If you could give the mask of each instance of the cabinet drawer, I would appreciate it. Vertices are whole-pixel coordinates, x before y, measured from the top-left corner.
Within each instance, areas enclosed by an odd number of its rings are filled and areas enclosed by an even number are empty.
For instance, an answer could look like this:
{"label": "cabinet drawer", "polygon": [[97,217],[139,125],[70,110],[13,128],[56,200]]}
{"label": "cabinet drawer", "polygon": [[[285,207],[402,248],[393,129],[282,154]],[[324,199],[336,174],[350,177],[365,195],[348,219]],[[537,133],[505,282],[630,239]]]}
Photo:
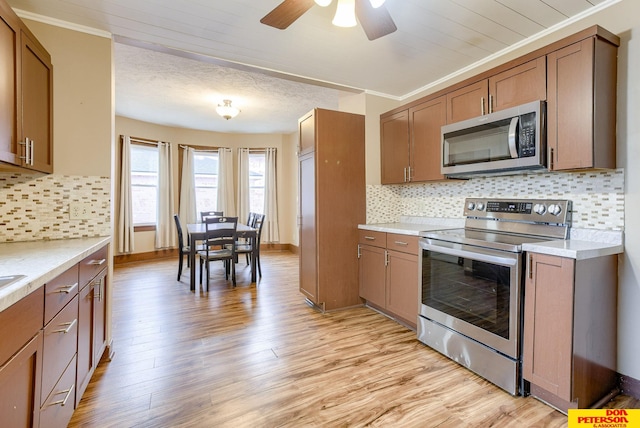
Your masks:
{"label": "cabinet drawer", "polygon": [[23,298],[0,313],[0,366],[4,363],[26,343],[33,337],[34,337],[43,326],[44,296],[44,286]]}
{"label": "cabinet drawer", "polygon": [[386,245],[387,249],[407,253],[414,254],[418,254],[418,237],[416,236],[401,234],[396,234],[388,233],[386,239]]}
{"label": "cabinet drawer", "polygon": [[384,232],[373,231],[369,230],[365,230],[359,229],[359,243],[384,248],[386,244],[386,233]]}
{"label": "cabinet drawer", "polygon": [[43,403],[40,409],[40,428],[49,427],[66,427],[71,419],[74,410],[75,396],[76,391],[75,382],[75,356],[68,364],[62,375],[47,398]]}
{"label": "cabinet drawer", "polygon": [[80,289],[81,288],[94,278],[98,273],[108,265],[107,261],[108,253],[108,245],[106,245],[81,261],[79,264],[80,271],[79,276]]}
{"label": "cabinet drawer", "polygon": [[78,315],[78,298],[77,295],[73,299],[50,323],[45,326],[44,333],[43,365],[42,372],[42,384],[41,399],[43,403],[58,380],[71,359],[75,356],[77,347],[78,327],[77,317]]}
{"label": "cabinet drawer", "polygon": [[54,279],[46,283],[45,288],[45,312],[44,323],[47,324],[78,292],[78,264],[74,266]]}

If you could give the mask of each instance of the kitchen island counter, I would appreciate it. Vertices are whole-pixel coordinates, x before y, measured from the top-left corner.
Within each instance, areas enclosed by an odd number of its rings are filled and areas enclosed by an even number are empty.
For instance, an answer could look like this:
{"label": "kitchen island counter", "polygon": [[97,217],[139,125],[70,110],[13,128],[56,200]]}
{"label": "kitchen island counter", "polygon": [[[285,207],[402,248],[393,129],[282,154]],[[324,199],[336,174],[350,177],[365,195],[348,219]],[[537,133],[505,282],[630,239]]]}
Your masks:
{"label": "kitchen island counter", "polygon": [[88,238],[42,241],[14,242],[0,244],[0,276],[23,275],[25,276],[10,284],[0,288],[0,311],[2,311],[39,288],[91,254],[111,241],[111,237],[93,237]]}

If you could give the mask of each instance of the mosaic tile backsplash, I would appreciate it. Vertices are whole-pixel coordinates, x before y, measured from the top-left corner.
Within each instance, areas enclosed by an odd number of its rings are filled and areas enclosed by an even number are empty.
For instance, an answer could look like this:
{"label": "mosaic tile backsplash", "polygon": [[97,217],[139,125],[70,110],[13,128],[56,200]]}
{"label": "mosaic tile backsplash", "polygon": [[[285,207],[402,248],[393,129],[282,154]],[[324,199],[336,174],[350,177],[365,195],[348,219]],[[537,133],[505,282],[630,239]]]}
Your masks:
{"label": "mosaic tile backsplash", "polygon": [[418,216],[440,218],[462,218],[464,199],[470,197],[519,198],[546,198],[567,199],[573,202],[572,227],[590,229],[620,231],[624,230],[624,169],[613,170],[564,173],[533,173],[521,175],[475,178],[468,180],[454,180],[424,184],[388,185],[367,185],[367,223],[376,223],[397,222],[401,216]]}
{"label": "mosaic tile backsplash", "polygon": [[[0,242],[47,240],[102,236],[111,235],[110,222],[110,179],[106,177],[46,175],[45,176],[16,173],[0,173]],[[91,203],[91,219],[70,219],[70,205],[74,202]]]}

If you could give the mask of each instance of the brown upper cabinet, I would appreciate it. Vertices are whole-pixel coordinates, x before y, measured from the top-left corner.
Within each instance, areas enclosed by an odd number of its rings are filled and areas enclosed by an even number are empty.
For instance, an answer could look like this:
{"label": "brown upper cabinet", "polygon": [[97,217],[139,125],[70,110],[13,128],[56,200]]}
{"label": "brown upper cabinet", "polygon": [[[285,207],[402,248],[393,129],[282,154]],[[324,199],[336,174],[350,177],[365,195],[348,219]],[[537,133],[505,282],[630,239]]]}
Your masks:
{"label": "brown upper cabinet", "polygon": [[409,110],[404,110],[387,117],[381,118],[380,126],[381,138],[381,180],[383,184],[395,184],[407,182],[408,170],[410,164],[409,155],[410,140],[409,129]]}
{"label": "brown upper cabinet", "polygon": [[446,122],[446,97],[442,96],[419,104],[381,119],[381,148],[382,184],[393,184],[439,180],[444,178],[440,171],[441,157],[441,140],[440,129]]}
{"label": "brown upper cabinet", "polygon": [[458,89],[447,94],[447,123],[454,123],[534,101],[546,99],[546,61],[544,56],[512,68],[485,79]]}
{"label": "brown upper cabinet", "polygon": [[446,124],[446,97],[442,96],[438,98],[427,101],[409,109],[409,124],[411,140],[410,153],[410,168],[409,181],[419,182],[425,181],[441,180],[445,178],[441,173],[441,127]]}
{"label": "brown upper cabinet", "polygon": [[52,98],[53,82],[51,58],[49,54],[22,22],[4,0],[0,0],[0,149],[0,164],[47,173],[53,172],[53,119]]}
{"label": "brown upper cabinet", "polygon": [[616,94],[617,48],[620,42],[619,37],[598,26],[593,26],[488,71],[385,113],[380,116],[381,144],[381,183],[388,184],[441,180],[441,126],[465,120],[538,100],[547,100],[547,167],[552,171],[602,168],[609,169],[616,167]]}
{"label": "brown upper cabinet", "polygon": [[616,97],[617,45],[596,37],[592,37],[575,43],[549,54],[547,58],[548,72],[549,96],[547,102],[547,125],[548,168],[555,171],[594,168],[616,168]]}

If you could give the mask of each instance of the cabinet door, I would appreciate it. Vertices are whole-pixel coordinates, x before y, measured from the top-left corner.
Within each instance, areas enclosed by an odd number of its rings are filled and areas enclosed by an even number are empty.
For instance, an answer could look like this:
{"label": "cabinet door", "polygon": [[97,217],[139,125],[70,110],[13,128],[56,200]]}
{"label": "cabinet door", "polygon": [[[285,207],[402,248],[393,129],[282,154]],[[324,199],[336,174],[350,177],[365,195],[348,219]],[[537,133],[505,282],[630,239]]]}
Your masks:
{"label": "cabinet door", "polygon": [[3,3],[0,7],[0,161],[16,165],[20,165],[19,152],[17,141],[17,100],[16,95],[17,81],[18,45],[20,23],[10,12],[5,10]]}
{"label": "cabinet door", "polygon": [[7,362],[0,369],[0,418],[3,426],[21,428],[23,427],[39,427],[40,405],[40,390],[43,342],[41,332],[39,332]]}
{"label": "cabinet door", "polygon": [[300,291],[310,300],[314,303],[318,304],[317,271],[317,247],[316,224],[316,206],[315,199],[316,195],[315,186],[315,156],[311,153],[300,157],[299,162],[299,189],[300,217],[299,226],[300,272]]}
{"label": "cabinet door", "polygon": [[447,123],[453,123],[480,116],[487,113],[488,82],[486,79],[470,85],[469,85],[447,94]]}
{"label": "cabinet door", "polygon": [[299,153],[300,155],[308,153],[314,151],[315,147],[315,115],[313,111],[302,117],[299,121]]}
{"label": "cabinet door", "polygon": [[33,146],[30,152],[30,162],[23,166],[42,172],[51,173],[53,169],[52,96],[52,69],[49,55],[39,43],[31,38],[23,31],[21,35],[22,47],[21,56],[21,95],[19,109],[22,114],[22,127],[19,141],[24,141],[28,138]]}
{"label": "cabinet door", "polygon": [[85,390],[88,385],[91,375],[93,366],[93,315],[94,303],[93,286],[87,285],[80,290],[79,297],[78,320],[78,338],[77,361],[76,384],[77,389],[76,396],[76,406],[78,405]]}
{"label": "cabinet door", "polygon": [[407,109],[382,119],[380,123],[381,129],[380,133],[381,137],[381,180],[382,184],[396,184],[408,181],[409,153],[410,138],[409,133],[409,114]]}
{"label": "cabinet door", "polygon": [[589,168],[593,166],[593,110],[594,106],[593,91],[593,39],[587,39],[547,55],[549,90],[547,108],[547,119],[548,127],[547,142],[550,153],[550,170],[560,170],[582,168]]}
{"label": "cabinet door", "polygon": [[402,318],[415,327],[417,323],[419,297],[418,262],[418,256],[414,254],[403,253],[395,251],[388,251],[388,262],[386,275],[387,289],[386,309]]}
{"label": "cabinet door", "polygon": [[446,96],[442,96],[414,107],[409,110],[411,141],[411,148],[410,152],[411,156],[411,181],[416,182],[445,179],[441,173],[442,159],[441,148],[442,144],[441,135],[441,127],[446,124]]}
{"label": "cabinet door", "polygon": [[528,275],[525,288],[523,378],[566,401],[571,401],[572,357],[574,282],[574,259],[535,254],[530,254]]}
{"label": "cabinet door", "polygon": [[386,301],[385,293],[386,249],[368,245],[359,245],[359,290],[360,296],[368,302],[383,309]]}
{"label": "cabinet door", "polygon": [[534,101],[546,99],[546,58],[542,57],[510,69],[496,75],[489,79],[489,113],[497,111]]}

